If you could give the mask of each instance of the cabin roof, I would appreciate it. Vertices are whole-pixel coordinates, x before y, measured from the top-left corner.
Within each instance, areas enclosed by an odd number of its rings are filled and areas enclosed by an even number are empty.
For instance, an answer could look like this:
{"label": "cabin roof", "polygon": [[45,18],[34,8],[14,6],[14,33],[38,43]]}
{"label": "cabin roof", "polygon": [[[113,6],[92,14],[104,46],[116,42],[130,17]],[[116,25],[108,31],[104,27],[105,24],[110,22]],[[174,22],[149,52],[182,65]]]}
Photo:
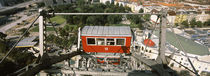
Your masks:
{"label": "cabin roof", "polygon": [[131,30],[129,26],[85,26],[82,30],[81,35],[84,36],[133,36],[131,34]]}
{"label": "cabin roof", "polygon": [[29,47],[33,47],[38,43],[36,42],[32,42],[38,37],[34,36],[33,37],[29,37],[25,38],[19,42],[16,46],[16,48],[22,48]]}

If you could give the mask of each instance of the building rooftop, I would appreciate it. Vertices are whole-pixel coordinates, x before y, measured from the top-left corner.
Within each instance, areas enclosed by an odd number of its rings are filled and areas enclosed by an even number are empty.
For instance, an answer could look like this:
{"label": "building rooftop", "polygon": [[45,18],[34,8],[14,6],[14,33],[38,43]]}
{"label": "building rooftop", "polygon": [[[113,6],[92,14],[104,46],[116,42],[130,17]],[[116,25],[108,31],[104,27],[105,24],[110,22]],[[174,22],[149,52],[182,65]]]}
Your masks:
{"label": "building rooftop", "polygon": [[158,2],[159,6],[160,5],[171,7],[182,7],[184,5],[182,4],[173,4],[161,2]]}
{"label": "building rooftop", "polygon": [[35,36],[33,37],[29,37],[25,38],[19,42],[16,46],[16,48],[27,47],[32,47],[36,45],[38,43],[36,42],[32,42],[38,37]]}
{"label": "building rooftop", "polygon": [[84,36],[131,36],[131,30],[129,26],[85,26],[82,30],[82,31],[81,35]]}
{"label": "building rooftop", "polygon": [[[204,56],[202,55],[210,55],[210,52],[209,52],[207,47],[199,44],[191,40],[178,35],[176,35],[177,37],[180,41],[183,47],[186,52],[192,54]],[[168,31],[166,33],[166,41],[180,50],[181,50],[181,48],[178,43],[178,42],[175,37],[175,36],[172,32]],[[155,31],[155,35],[159,36],[158,33],[158,31]]]}

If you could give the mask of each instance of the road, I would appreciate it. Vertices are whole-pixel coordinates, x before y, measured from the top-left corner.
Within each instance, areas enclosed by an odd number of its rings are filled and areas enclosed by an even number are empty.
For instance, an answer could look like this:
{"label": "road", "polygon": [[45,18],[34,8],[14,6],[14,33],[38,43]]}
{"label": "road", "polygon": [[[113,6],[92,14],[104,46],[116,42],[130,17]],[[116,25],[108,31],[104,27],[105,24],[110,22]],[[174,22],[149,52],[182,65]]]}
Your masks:
{"label": "road", "polygon": [[[19,19],[6,25],[1,27],[0,30],[0,32],[3,32],[4,33],[11,28],[17,25],[17,23],[21,23],[22,21],[33,17],[37,15],[38,14],[34,14],[30,16],[25,15],[21,15],[23,16]],[[23,14],[22,12],[21,14]],[[27,24],[27,26],[28,26],[28,25]]]}
{"label": "road", "polygon": [[2,12],[10,10],[15,8],[19,8],[24,7],[37,2],[40,2],[41,0],[37,1],[30,1],[18,4],[10,7],[6,7],[0,8],[0,12]]}

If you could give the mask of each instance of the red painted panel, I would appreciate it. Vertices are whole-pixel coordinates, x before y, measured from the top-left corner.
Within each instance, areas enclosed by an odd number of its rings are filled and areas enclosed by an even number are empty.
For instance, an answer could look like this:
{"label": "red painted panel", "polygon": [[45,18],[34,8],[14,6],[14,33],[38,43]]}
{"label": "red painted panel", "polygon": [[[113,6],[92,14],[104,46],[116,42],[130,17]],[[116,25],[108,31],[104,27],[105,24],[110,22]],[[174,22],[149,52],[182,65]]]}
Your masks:
{"label": "red painted panel", "polygon": [[[103,36],[105,37],[101,36],[82,36],[81,39],[82,37],[82,42],[83,50],[86,52],[93,52],[108,53],[130,53],[131,38],[132,37],[111,37]],[[103,45],[87,45],[87,40],[86,39],[87,37],[96,38],[125,38],[126,40],[125,46],[117,46],[105,45],[107,46]]]}
{"label": "red painted panel", "polygon": [[[112,59],[117,59],[113,61],[114,60],[110,61],[110,60],[107,60],[106,62],[108,62],[108,64],[114,64],[114,65],[119,65],[120,64],[120,58],[112,58]],[[97,57],[98,58],[97,61],[99,64],[104,64],[105,63],[105,61],[103,60],[103,57]],[[102,58],[100,59],[100,58]],[[102,60],[101,60],[102,59]]]}

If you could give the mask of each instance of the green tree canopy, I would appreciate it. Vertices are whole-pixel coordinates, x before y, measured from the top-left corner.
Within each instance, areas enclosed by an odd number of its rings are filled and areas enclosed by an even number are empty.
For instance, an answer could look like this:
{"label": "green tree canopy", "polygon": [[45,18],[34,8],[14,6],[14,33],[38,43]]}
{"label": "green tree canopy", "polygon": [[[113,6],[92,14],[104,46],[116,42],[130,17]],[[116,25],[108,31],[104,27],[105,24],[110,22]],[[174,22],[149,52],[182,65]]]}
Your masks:
{"label": "green tree canopy", "polygon": [[145,11],[141,8],[139,11],[139,13],[143,13]]}
{"label": "green tree canopy", "polygon": [[203,25],[204,24],[200,21],[197,21],[196,25],[198,26],[196,27],[202,27]]}
{"label": "green tree canopy", "polygon": [[210,19],[208,19],[205,23],[204,21],[204,26],[210,26]]}
{"label": "green tree canopy", "polygon": [[[89,13],[116,13],[131,12],[131,9],[128,7],[123,7],[121,4],[120,6],[118,5],[110,4],[110,3],[106,5],[102,4],[103,3],[95,4],[86,4],[82,2],[78,2],[74,5],[63,5],[55,6],[54,9],[55,7],[55,12],[65,12],[78,13],[82,12]],[[108,23],[112,24],[115,23],[120,23],[122,20],[122,16],[120,15],[116,15],[118,16],[113,15],[107,16],[104,15],[100,16],[64,16],[64,17],[67,21],[68,24],[84,26],[82,25],[104,25]],[[80,5],[83,4],[85,5]],[[113,20],[115,21],[112,21]]]}
{"label": "green tree canopy", "polygon": [[149,21],[151,16],[152,15],[147,14],[142,17],[147,21]]}
{"label": "green tree canopy", "polygon": [[189,24],[187,20],[183,21],[181,24],[185,26],[183,27],[189,27]]}
{"label": "green tree canopy", "polygon": [[198,23],[196,23],[196,19],[194,17],[190,22],[191,27],[196,27],[194,26]]}

